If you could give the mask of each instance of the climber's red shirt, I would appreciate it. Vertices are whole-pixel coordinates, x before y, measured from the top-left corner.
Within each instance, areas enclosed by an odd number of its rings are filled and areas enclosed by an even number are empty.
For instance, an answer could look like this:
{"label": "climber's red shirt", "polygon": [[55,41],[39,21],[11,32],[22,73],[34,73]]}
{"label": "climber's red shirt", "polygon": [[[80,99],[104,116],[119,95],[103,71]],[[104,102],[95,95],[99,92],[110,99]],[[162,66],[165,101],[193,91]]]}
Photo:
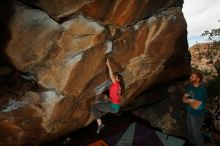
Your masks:
{"label": "climber's red shirt", "polygon": [[121,88],[119,82],[115,82],[114,84],[113,82],[109,89],[109,95],[110,93],[109,97],[110,101],[115,104],[120,104],[120,98]]}

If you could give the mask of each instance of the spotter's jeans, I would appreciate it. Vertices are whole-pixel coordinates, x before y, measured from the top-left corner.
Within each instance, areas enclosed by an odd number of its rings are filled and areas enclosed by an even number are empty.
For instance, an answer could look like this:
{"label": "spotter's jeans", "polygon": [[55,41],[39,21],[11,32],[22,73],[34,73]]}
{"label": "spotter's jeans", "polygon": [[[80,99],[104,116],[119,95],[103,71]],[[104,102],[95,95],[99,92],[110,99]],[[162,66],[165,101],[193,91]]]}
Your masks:
{"label": "spotter's jeans", "polygon": [[187,115],[187,128],[189,139],[189,141],[197,146],[203,146],[204,140],[203,141],[203,136],[201,130],[203,120],[204,116],[204,115],[199,116],[195,116],[188,114]]}

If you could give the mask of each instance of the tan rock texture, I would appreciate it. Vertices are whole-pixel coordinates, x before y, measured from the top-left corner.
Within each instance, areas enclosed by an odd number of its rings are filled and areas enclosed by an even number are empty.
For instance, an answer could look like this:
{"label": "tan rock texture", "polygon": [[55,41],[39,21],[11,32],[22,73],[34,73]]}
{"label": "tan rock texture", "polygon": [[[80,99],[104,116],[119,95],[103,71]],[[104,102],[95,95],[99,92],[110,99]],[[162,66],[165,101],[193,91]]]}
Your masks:
{"label": "tan rock texture", "polygon": [[109,80],[106,70],[105,60],[108,56],[114,71],[118,71],[123,75],[126,88],[125,93],[121,98],[122,108],[135,101],[141,93],[152,88],[188,74],[190,68],[188,56],[186,22],[181,11],[182,1],[177,0],[156,2],[152,0],[140,1],[131,0],[125,3],[125,1],[102,1],[98,0],[90,1],[54,1],[50,0],[42,1],[29,1],[21,0],[19,1],[1,2],[2,11],[6,14],[11,13],[0,17],[4,24],[1,25],[7,28],[8,37],[7,42],[1,38],[5,43],[1,50],[18,72],[10,78],[13,88],[4,87],[1,92],[2,96],[0,104],[0,131],[5,131],[0,133],[0,145],[37,145],[48,140],[54,139],[60,136],[83,127],[92,122],[94,118],[90,111],[91,105],[102,97],[96,96],[108,88]]}

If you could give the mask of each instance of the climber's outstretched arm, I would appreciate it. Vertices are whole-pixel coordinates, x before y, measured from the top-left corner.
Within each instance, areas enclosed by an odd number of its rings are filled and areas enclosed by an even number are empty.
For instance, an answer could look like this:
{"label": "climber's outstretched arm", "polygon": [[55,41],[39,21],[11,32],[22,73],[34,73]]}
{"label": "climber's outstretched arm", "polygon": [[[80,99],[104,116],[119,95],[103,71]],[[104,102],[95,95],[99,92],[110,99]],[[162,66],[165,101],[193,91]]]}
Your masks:
{"label": "climber's outstretched arm", "polygon": [[114,84],[116,81],[113,74],[110,64],[109,60],[107,58],[106,63],[106,64],[108,68],[110,78]]}

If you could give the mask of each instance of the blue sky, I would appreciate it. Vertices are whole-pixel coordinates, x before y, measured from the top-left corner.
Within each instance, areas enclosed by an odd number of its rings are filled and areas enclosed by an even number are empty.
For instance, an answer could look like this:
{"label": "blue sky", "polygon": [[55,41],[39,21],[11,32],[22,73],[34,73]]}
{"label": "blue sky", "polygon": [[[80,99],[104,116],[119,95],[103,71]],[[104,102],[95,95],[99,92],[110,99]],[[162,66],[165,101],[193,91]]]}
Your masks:
{"label": "blue sky", "polygon": [[201,35],[204,31],[205,30],[209,30],[213,28],[219,28],[220,26],[220,22],[218,22],[220,19],[220,0],[184,0],[183,10],[184,16],[187,22],[188,38],[189,47],[197,43],[207,42],[208,41],[207,38],[203,37],[201,37]]}

